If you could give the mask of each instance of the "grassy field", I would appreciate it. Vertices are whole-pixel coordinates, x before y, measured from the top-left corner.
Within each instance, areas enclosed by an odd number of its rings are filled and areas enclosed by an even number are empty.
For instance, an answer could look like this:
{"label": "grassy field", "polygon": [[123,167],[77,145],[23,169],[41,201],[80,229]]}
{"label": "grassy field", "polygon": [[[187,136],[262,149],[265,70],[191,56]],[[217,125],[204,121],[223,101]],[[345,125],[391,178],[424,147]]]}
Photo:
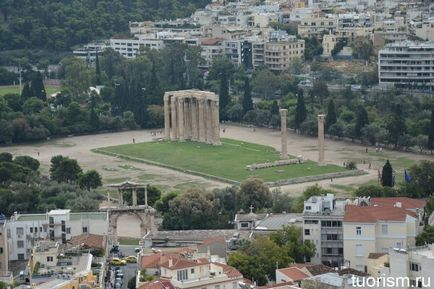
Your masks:
{"label": "grassy field", "polygon": [[298,164],[250,171],[246,169],[246,165],[274,161],[279,159],[279,154],[275,149],[271,147],[228,139],[222,139],[222,146],[215,146],[194,142],[185,142],[181,143],[168,141],[162,142],[151,142],[132,144],[101,148],[101,150],[125,156],[147,160],[174,167],[184,170],[189,170],[236,181],[241,181],[250,176],[257,176],[268,182],[299,177],[317,175],[344,171],[344,168],[333,165],[319,166],[314,161],[308,161],[302,164]]}
{"label": "grassy field", "polygon": [[[18,85],[16,86],[0,86],[0,96],[1,96],[12,93],[16,94],[20,94],[20,90]],[[46,85],[45,87],[47,95],[50,95],[60,90],[60,87],[56,86],[52,86]]]}

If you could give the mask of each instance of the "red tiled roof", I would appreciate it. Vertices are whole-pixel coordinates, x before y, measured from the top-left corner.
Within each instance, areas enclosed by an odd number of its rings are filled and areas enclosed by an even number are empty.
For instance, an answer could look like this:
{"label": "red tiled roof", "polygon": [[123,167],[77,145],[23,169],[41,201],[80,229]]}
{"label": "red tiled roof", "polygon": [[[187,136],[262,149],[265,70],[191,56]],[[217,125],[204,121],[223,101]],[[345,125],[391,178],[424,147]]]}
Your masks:
{"label": "red tiled roof", "polygon": [[396,203],[401,203],[401,208],[408,209],[422,209],[426,206],[426,202],[425,200],[409,198],[407,197],[388,197],[386,198],[371,198],[371,201],[370,199],[372,205],[389,206],[395,206]]}
{"label": "red tiled roof", "polygon": [[215,262],[214,264],[223,268],[223,272],[229,277],[232,278],[239,277],[243,277],[243,275],[235,268],[229,265],[221,263]]}
{"label": "red tiled roof", "polygon": [[150,282],[146,282],[139,285],[138,289],[174,289],[174,287],[169,280],[158,280],[156,281]]}
{"label": "red tiled roof", "polygon": [[105,248],[105,244],[104,239],[106,238],[102,235],[90,234],[81,234],[83,235],[74,236],[67,242],[73,246],[77,246],[79,245],[83,246],[87,248]]}
{"label": "red tiled roof", "polygon": [[385,221],[405,221],[407,215],[418,217],[414,212],[401,208],[390,206],[367,206],[347,205],[345,211],[344,222],[356,222],[375,223],[380,220]]}
{"label": "red tiled roof", "polygon": [[[311,276],[305,273],[299,268],[297,266],[293,266],[288,268],[278,269],[280,272],[290,278],[293,282],[300,281]],[[275,281],[279,281],[281,280],[277,280]]]}
{"label": "red tiled roof", "polygon": [[206,263],[201,261],[199,262],[195,260],[190,260],[180,257],[176,257],[174,258],[170,258],[165,262],[161,264],[161,267],[164,267],[173,270],[186,268],[200,266],[198,265],[209,264],[208,260]]}
{"label": "red tiled roof", "polygon": [[224,39],[222,38],[212,38],[204,40],[203,40],[201,44],[204,45],[215,45],[222,41]]}
{"label": "red tiled roof", "polygon": [[141,256],[141,268],[156,268],[160,266],[169,260],[169,258],[175,258],[179,257],[179,254],[175,253],[155,253],[151,255]]}

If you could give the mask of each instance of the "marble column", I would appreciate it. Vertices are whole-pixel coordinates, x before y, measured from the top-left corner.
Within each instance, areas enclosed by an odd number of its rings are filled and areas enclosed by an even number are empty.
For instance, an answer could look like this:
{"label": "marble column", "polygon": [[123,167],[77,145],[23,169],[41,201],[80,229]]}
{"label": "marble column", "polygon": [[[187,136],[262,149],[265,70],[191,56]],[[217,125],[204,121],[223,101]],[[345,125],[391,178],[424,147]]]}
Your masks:
{"label": "marble column", "polygon": [[215,145],[219,145],[221,144],[220,139],[220,135],[219,116],[219,102],[217,101],[212,101],[213,114],[212,115],[214,127],[214,131],[213,144]]}
{"label": "marble column", "polygon": [[206,136],[205,116],[205,101],[204,99],[200,99],[198,100],[199,108],[198,115],[199,133],[198,131],[199,137],[198,135],[200,143],[201,142],[205,142]]}
{"label": "marble column", "polygon": [[190,98],[185,98],[184,101],[184,111],[183,109],[184,115],[184,138],[186,139],[190,139],[191,137],[191,126],[190,115],[191,117],[190,108]]}
{"label": "marble column", "polygon": [[164,129],[165,135],[165,139],[170,139],[170,108],[169,99],[169,95],[164,95],[164,121],[165,131]]}
{"label": "marble column", "polygon": [[197,100],[193,98],[191,98],[191,105],[190,109],[191,117],[192,124],[191,122],[192,128],[192,138],[193,140],[197,140],[198,139],[198,135],[197,116],[197,111],[198,107],[197,104]]}
{"label": "marble column", "polygon": [[132,189],[132,206],[136,207],[137,205],[137,193],[136,189]]}
{"label": "marble column", "polygon": [[123,207],[123,192],[120,190],[118,190],[119,205],[119,207]]}
{"label": "marble column", "polygon": [[145,192],[145,205],[147,208],[148,204],[148,199],[147,186],[145,186],[145,187],[144,190],[145,188],[144,194]]}
{"label": "marble column", "polygon": [[172,124],[171,135],[171,139],[173,140],[177,140],[178,138],[177,118],[177,99],[173,96],[172,95],[170,99],[171,107],[171,118]]}
{"label": "marble column", "polygon": [[179,98],[178,101],[178,126],[179,138],[178,136],[179,141],[183,141],[185,140],[184,129],[185,125],[184,114],[184,100],[183,98]]}
{"label": "marble column", "polygon": [[319,116],[318,114],[318,145],[319,153],[318,164],[321,165],[325,165],[324,158],[325,141],[324,136],[324,124],[325,116],[324,114],[320,114]]}
{"label": "marble column", "polygon": [[287,147],[287,109],[280,109],[281,125],[281,157],[282,159],[286,159],[288,158]]}
{"label": "marble column", "polygon": [[213,135],[213,121],[212,114],[212,102],[208,100],[207,99],[205,103],[206,113],[205,117],[206,121],[206,132],[207,130],[206,137],[206,142],[210,144],[214,141],[212,141]]}

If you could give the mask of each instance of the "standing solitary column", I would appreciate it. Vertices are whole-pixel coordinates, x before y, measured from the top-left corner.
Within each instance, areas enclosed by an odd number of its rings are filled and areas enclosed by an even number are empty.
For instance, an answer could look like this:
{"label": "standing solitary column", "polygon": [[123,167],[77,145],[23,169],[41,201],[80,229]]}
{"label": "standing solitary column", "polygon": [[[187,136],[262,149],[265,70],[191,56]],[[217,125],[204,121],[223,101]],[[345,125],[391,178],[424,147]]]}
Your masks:
{"label": "standing solitary column", "polygon": [[184,100],[183,98],[179,98],[178,101],[178,122],[179,130],[178,128],[179,136],[179,141],[184,141],[185,138],[184,133],[184,126],[185,122],[184,117]]}
{"label": "standing solitary column", "polygon": [[199,111],[198,115],[199,131],[199,140],[200,142],[204,142],[206,137],[205,124],[204,108],[205,104],[205,100],[203,99],[199,99]]}
{"label": "standing solitary column", "polygon": [[324,122],[325,116],[324,114],[320,114],[319,116],[318,114],[318,141],[319,157],[318,161],[319,165],[324,165],[324,141]]}
{"label": "standing solitary column", "polygon": [[177,118],[177,98],[176,100],[175,96],[171,96],[170,100],[171,106],[171,117],[172,125],[171,134],[171,138],[172,140],[176,140],[178,137]]}
{"label": "standing solitary column", "polygon": [[280,109],[281,125],[281,157],[282,159],[286,159],[288,158],[287,147],[287,109]]}
{"label": "standing solitary column", "polygon": [[170,139],[170,108],[169,99],[169,95],[165,94],[164,97],[164,115],[165,135],[165,139]]}

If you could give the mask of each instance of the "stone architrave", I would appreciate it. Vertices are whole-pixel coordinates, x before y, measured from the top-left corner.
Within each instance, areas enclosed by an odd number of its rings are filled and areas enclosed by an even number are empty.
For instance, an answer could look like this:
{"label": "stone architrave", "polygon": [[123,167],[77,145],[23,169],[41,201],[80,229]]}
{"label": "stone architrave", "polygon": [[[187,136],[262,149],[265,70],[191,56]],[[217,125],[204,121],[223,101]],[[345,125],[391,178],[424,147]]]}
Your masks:
{"label": "stone architrave", "polygon": [[319,153],[318,164],[321,165],[325,165],[324,156],[325,145],[324,126],[325,115],[324,114],[320,114],[319,116],[318,114],[318,147]]}
{"label": "stone architrave", "polygon": [[218,109],[219,98],[216,94],[207,91],[191,90],[182,90],[180,91],[170,91],[165,93],[164,98],[164,104],[165,138],[169,139],[182,141],[187,140],[192,140],[217,145],[221,144],[220,139],[219,110]]}
{"label": "stone architrave", "polygon": [[281,125],[281,157],[282,159],[286,159],[288,158],[287,147],[287,109],[280,109]]}

